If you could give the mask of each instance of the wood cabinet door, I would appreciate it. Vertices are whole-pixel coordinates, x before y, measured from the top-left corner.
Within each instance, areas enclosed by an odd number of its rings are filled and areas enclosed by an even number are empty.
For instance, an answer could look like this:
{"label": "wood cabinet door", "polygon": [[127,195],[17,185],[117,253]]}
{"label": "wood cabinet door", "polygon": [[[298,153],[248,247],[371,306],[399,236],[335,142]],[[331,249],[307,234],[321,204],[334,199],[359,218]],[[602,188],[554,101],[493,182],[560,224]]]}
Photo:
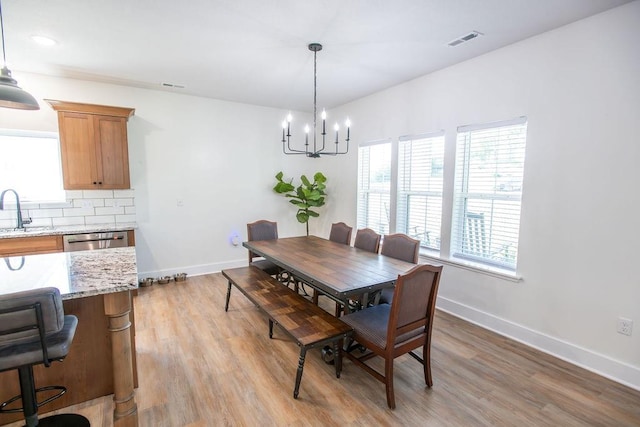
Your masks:
{"label": "wood cabinet door", "polygon": [[121,117],[102,116],[98,115],[94,117],[94,127],[96,146],[96,155],[97,173],[100,184],[97,186],[102,189],[126,189],[130,188],[128,152],[126,120]]}
{"label": "wood cabinet door", "polygon": [[59,118],[60,138],[64,188],[69,190],[98,188],[95,183],[99,182],[96,161],[96,153],[94,139],[94,126],[92,116],[85,114],[69,112],[59,112]]}
{"label": "wood cabinet door", "polygon": [[61,235],[48,235],[44,236],[22,237],[0,239],[0,256],[5,257],[25,255],[61,252],[63,251],[63,241]]}

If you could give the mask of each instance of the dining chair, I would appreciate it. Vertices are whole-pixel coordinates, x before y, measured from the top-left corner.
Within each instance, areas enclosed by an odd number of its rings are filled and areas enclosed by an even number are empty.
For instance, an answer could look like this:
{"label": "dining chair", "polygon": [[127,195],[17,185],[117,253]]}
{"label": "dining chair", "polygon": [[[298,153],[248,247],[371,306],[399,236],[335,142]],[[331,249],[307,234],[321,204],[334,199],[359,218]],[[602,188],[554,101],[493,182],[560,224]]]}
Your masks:
{"label": "dining chair", "polygon": [[[341,320],[353,328],[352,343],[347,351],[342,353],[355,364],[385,384],[388,407],[395,409],[393,362],[395,358],[408,353],[423,365],[425,384],[431,388],[433,384],[430,362],[430,347],[436,299],[442,267],[425,264],[420,264],[404,274],[398,276],[395,288],[393,305],[385,304],[376,305],[342,316]],[[385,362],[384,375],[364,362],[376,356],[384,358]],[[422,346],[422,357],[412,351]],[[361,346],[367,350],[360,356]]]}
{"label": "dining chair", "polygon": [[[378,253],[380,245],[381,236],[373,230],[368,228],[358,229],[356,235],[353,247],[374,253]],[[363,303],[362,298],[355,298],[352,302],[353,306],[357,308],[361,307]],[[342,306],[336,302],[336,309],[335,313],[336,317],[339,317],[342,311]]]}
{"label": "dining chair", "polygon": [[[380,253],[383,255],[409,262],[416,264],[418,263],[420,242],[419,240],[411,238],[405,234],[399,233],[384,236]],[[391,304],[394,292],[393,288],[382,289],[379,300],[379,303],[384,303]]]}
{"label": "dining chair", "polygon": [[352,228],[343,222],[333,223],[330,232],[329,240],[335,242],[350,245],[352,232]]}
{"label": "dining chair", "polygon": [[[352,228],[343,222],[339,222],[337,223],[333,223],[331,229],[330,233],[329,240],[341,244],[350,245],[352,232]],[[317,306],[320,293],[314,288],[312,296],[312,300]],[[338,318],[342,310],[341,304],[337,302],[335,304],[335,316]]]}
{"label": "dining chair", "polygon": [[354,247],[375,253],[378,253],[380,245],[381,236],[373,230],[368,228],[358,229],[356,235],[354,243]]}
{"label": "dining chair", "polygon": [[[248,224],[247,225],[247,237],[249,241],[273,240],[278,239],[277,222],[274,222],[266,220],[259,220]],[[257,267],[273,276],[278,276],[281,272],[281,268],[270,261],[263,259],[257,255],[250,251],[248,252],[249,264]],[[254,261],[257,257],[259,259]]]}

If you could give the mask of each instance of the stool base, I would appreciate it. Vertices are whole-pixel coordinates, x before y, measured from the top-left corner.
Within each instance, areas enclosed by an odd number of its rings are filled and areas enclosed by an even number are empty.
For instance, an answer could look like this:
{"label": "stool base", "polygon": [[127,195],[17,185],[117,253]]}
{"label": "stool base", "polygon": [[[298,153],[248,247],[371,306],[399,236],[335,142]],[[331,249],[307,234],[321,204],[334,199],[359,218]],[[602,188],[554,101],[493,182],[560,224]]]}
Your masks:
{"label": "stool base", "polygon": [[39,419],[38,427],[90,427],[90,423],[86,417],[76,414],[59,414],[46,417]]}

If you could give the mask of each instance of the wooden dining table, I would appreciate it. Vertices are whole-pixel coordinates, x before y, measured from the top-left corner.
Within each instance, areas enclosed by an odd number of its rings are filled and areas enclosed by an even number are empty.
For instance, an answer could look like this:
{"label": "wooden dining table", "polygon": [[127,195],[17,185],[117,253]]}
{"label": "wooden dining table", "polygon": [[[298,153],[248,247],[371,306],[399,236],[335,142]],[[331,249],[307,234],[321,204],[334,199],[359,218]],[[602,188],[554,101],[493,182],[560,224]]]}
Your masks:
{"label": "wooden dining table", "polygon": [[329,297],[339,302],[349,311],[349,300],[359,300],[365,303],[371,293],[394,285],[399,274],[403,274],[415,266],[415,264],[334,242],[315,236],[303,236],[268,240],[243,242],[243,246],[289,272],[297,279],[309,285]]}

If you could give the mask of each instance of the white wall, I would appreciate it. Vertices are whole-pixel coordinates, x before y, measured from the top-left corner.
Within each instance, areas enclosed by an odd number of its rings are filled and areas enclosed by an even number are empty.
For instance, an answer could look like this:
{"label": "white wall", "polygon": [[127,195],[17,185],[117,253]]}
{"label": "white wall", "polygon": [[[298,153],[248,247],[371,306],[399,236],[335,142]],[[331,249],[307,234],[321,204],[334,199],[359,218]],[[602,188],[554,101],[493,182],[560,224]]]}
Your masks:
{"label": "white wall", "polygon": [[[525,116],[529,118],[519,266],[524,281],[515,283],[449,265],[445,267],[438,306],[640,389],[640,278],[634,265],[637,257],[640,168],[640,145],[633,133],[640,117],[640,52],[635,43],[636,28],[640,22],[640,1],[635,2],[373,95],[329,112],[339,118],[348,113],[353,123],[353,145],[349,155],[316,159],[281,155],[280,126],[285,111],[169,93],[13,72],[20,85],[38,98],[48,98],[137,108],[129,124],[130,170],[138,221],[137,248],[139,271],[142,276],[185,271],[192,275],[246,262],[246,250],[230,245],[229,238],[235,231],[244,239],[246,222],[261,218],[277,220],[281,237],[304,234],[304,226],[295,222],[293,207],[271,190],[275,173],[282,169],[289,178],[321,171],[327,174],[329,198],[320,218],[311,223],[311,233],[327,236],[330,222],[356,223],[357,142],[441,129],[446,129],[447,159],[445,174],[451,185],[456,126]],[[55,113],[44,102],[40,111],[1,110],[0,127],[53,131],[58,128]],[[636,320],[636,329],[630,338],[615,332],[618,315]]]}
{"label": "white wall", "polygon": [[[640,122],[640,51],[634,36],[640,23],[640,1],[630,4],[507,47],[373,95],[341,107],[352,116],[358,142],[445,129],[446,133],[446,175],[449,191],[452,182],[456,126],[508,119],[523,115],[529,117],[518,271],[524,279],[516,283],[449,265],[445,267],[438,306],[640,389],[640,275],[637,268],[640,229],[637,225],[640,208],[640,144],[634,129]],[[355,223],[356,159],[348,174],[327,167],[328,176],[344,175],[344,200],[352,200],[349,210],[341,212],[351,223]],[[631,338],[615,332],[618,315],[635,320],[636,328]]]}
{"label": "white wall", "polygon": [[[0,128],[57,131],[57,115],[42,99],[47,98],[136,108],[135,114],[128,122],[131,183],[135,196],[137,229],[136,238],[139,276],[154,276],[182,271],[194,274],[221,270],[224,266],[246,264],[246,249],[230,244],[230,238],[235,232],[246,241],[246,223],[259,219],[278,220],[280,236],[302,235],[306,228],[295,220],[295,209],[281,196],[272,191],[276,173],[281,170],[298,181],[301,174],[313,175],[318,169],[318,163],[303,156],[286,156],[282,154],[280,125],[287,112],[268,108],[150,90],[45,76],[13,71],[20,85],[38,98],[42,110],[28,111],[1,109]],[[299,122],[304,123],[305,114],[298,113]],[[329,192],[333,183],[329,181]]]}

